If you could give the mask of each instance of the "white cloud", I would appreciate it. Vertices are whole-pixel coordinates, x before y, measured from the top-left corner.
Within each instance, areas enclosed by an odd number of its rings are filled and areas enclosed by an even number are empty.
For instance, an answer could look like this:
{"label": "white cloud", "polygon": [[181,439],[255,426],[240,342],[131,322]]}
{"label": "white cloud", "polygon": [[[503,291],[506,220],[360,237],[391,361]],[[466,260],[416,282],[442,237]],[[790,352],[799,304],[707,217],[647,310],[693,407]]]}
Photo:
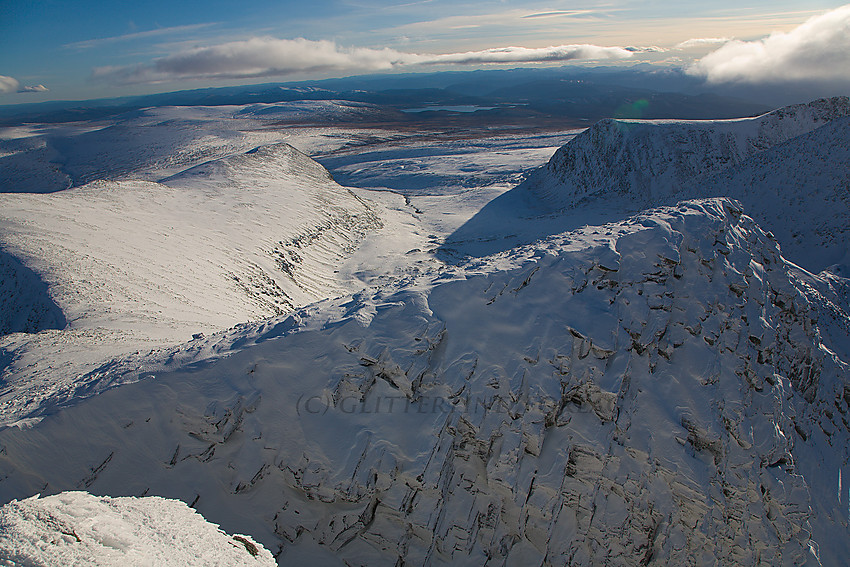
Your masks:
{"label": "white cloud", "polygon": [[104,79],[121,83],[151,83],[177,79],[208,78],[245,78],[282,76],[303,72],[354,69],[367,70],[378,70],[389,69],[411,55],[388,49],[381,50],[362,48],[344,49],[329,41],[311,41],[304,39],[289,40],[270,38],[252,38],[252,39],[184,50],[168,56],[156,59],[152,63],[125,67],[101,67],[93,70],[93,79]]}
{"label": "white cloud", "polygon": [[814,17],[787,33],[776,32],[758,41],[731,41],[704,57],[688,69],[691,74],[705,77],[710,82],[745,82],[754,83],[813,80],[847,82],[850,68],[850,4]]}
{"label": "white cloud", "polygon": [[609,7],[604,9],[580,10],[530,11],[526,8],[517,8],[495,11],[475,9],[472,13],[457,11],[451,15],[407,22],[385,30],[392,33],[431,38],[438,37],[447,30],[475,27],[483,28],[497,34],[502,31],[501,37],[536,34],[545,34],[545,37],[553,37],[553,26],[560,27],[564,25],[583,26],[588,22],[603,19],[616,11]]}
{"label": "white cloud", "polygon": [[7,76],[0,75],[0,93],[13,93],[17,92],[20,86],[20,82],[11,77]]}
{"label": "white cloud", "polygon": [[586,45],[566,45],[541,48],[510,47],[428,56],[424,56],[420,62],[426,64],[457,64],[462,65],[492,63],[518,63],[541,62],[553,62],[583,59],[620,59],[629,58],[639,48],[605,47]]}
{"label": "white cloud", "polygon": [[542,18],[563,17],[567,17],[584,16],[593,14],[596,12],[589,10],[556,10],[552,11],[528,14],[521,16],[524,19]]}
{"label": "white cloud", "polygon": [[166,35],[183,34],[194,31],[214,25],[210,23],[197,24],[159,28],[147,31],[137,32],[116,36],[86,40],[67,44],[62,47],[76,49],[87,49],[111,43],[148,38]]}
{"label": "white cloud", "polygon": [[719,38],[694,38],[681,42],[674,47],[676,49],[685,49],[696,48],[720,44],[725,44],[733,40],[730,38],[721,37]]}
{"label": "white cloud", "polygon": [[0,94],[19,93],[24,93],[45,92],[49,90],[44,85],[26,86],[21,86],[19,81],[13,77],[0,75]]}
{"label": "white cloud", "polygon": [[46,92],[50,90],[42,84],[31,86],[24,86],[19,88],[18,92],[23,93],[29,93]]}
{"label": "white cloud", "polygon": [[92,75],[93,79],[125,84],[152,83],[181,79],[226,78],[250,78],[284,76],[299,73],[325,71],[376,71],[414,65],[457,65],[550,62],[584,59],[621,59],[630,57],[636,52],[653,51],[659,48],[617,47],[604,47],[592,45],[568,45],[539,48],[509,47],[449,54],[426,54],[406,53],[391,49],[343,48],[330,41],[314,41],[303,39],[286,40],[266,37],[183,50],[145,64],[117,67],[101,67],[94,69]]}

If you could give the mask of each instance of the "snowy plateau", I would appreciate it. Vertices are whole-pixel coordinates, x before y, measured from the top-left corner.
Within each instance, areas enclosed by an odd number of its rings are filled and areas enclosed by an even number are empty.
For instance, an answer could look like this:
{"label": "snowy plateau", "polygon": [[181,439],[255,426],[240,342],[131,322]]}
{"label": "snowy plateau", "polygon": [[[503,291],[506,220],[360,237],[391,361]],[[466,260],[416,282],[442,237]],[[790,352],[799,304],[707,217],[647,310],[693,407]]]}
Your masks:
{"label": "snowy plateau", "polygon": [[850,543],[850,99],[840,97],[782,108],[753,118],[696,121],[607,119],[579,131],[449,132],[357,126],[344,118],[378,112],[366,102],[326,101],[199,107],[154,107],[96,120],[11,126],[0,129],[0,537],[0,564],[413,565],[847,565]]}

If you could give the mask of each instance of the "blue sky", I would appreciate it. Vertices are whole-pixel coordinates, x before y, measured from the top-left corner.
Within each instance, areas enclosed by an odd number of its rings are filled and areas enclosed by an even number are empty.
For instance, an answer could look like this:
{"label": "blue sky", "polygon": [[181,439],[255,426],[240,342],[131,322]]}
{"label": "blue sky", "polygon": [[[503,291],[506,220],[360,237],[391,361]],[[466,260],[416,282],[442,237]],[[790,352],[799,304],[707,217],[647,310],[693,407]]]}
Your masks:
{"label": "blue sky", "polygon": [[[394,3],[379,0],[229,1],[163,1],[129,2],[0,0],[0,104],[47,100],[95,98],[213,86],[352,75],[362,73],[528,65],[576,63],[629,64],[639,61],[686,65],[723,47],[727,56],[716,56],[713,66],[694,67],[708,77],[729,77],[728,64],[748,49],[746,45],[729,46],[723,43],[732,38],[750,43],[750,59],[772,31],[790,34],[808,19],[836,11],[841,12],[804,37],[805,27],[795,41],[774,41],[774,59],[747,63],[746,74],[772,64],[774,76],[791,68],[786,58],[821,56],[824,49],[831,64],[818,72],[847,75],[850,64],[837,50],[845,48],[842,37],[850,36],[850,17],[840,10],[841,3],[822,1],[703,2],[613,1],[609,2],[416,0]],[[810,47],[810,38],[825,29],[839,40]],[[798,61],[796,73],[805,75],[809,66]],[[788,43],[800,53],[788,55]],[[509,46],[525,49],[494,51]]]}

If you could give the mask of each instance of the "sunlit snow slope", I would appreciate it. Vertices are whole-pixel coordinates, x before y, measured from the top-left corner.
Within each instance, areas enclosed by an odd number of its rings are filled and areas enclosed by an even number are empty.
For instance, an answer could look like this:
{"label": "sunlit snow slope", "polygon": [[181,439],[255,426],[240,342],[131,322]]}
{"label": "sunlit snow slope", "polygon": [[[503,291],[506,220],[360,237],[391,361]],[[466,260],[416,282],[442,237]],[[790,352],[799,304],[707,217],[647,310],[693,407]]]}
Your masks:
{"label": "sunlit snow slope", "polygon": [[[91,365],[110,355],[190,340],[192,336],[291,311],[295,307],[350,290],[333,273],[369,232],[382,227],[379,208],[333,182],[325,169],[287,144],[279,143],[208,162],[156,183],[143,181],[99,181],[52,194],[0,194],[0,245],[4,254],[4,268],[20,280],[27,269],[38,274],[46,286],[22,288],[4,277],[2,304],[5,324],[12,331],[31,331],[60,327],[67,320],[66,330],[30,335],[10,335],[4,339],[4,349],[25,352],[7,371],[18,388],[5,394],[6,411],[14,411],[19,403],[29,404],[31,398],[21,387],[31,375],[42,381],[53,365],[63,365],[55,379],[72,382],[86,367],[81,358]],[[33,368],[31,359],[48,351],[54,353]]]}

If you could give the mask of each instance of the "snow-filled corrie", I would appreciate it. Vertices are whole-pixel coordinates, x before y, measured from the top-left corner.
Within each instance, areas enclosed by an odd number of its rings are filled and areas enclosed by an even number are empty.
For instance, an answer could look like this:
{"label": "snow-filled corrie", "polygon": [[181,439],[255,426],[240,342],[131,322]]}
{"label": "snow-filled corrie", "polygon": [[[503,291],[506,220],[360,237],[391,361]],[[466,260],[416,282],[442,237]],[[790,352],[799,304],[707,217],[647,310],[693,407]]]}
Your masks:
{"label": "snow-filled corrie", "polygon": [[336,184],[322,166],[287,144],[280,142],[198,165],[162,181],[99,181],[52,194],[0,194],[0,318],[0,333],[20,332],[0,337],[0,370],[6,386],[0,393],[0,421],[35,410],[50,394],[61,399],[79,394],[87,387],[85,375],[113,358],[188,341],[195,335],[207,334],[241,323],[291,312],[294,308],[351,291],[353,283],[339,279],[335,272],[368,235],[382,228],[384,215],[392,223],[407,215]]}
{"label": "snow-filled corrie", "polygon": [[292,333],[271,328],[269,337],[224,359],[113,389],[26,427],[0,430],[0,501],[74,489],[114,495],[155,494],[188,502],[227,531],[249,532],[288,566],[310,556],[316,564],[442,564],[755,565],[840,564],[850,551],[846,495],[837,485],[850,457],[850,395],[848,318],[836,280],[806,272],[783,260],[776,241],[730,200],[712,198],[646,212],[621,222],[564,233],[532,245],[408,281],[397,291],[380,291],[315,307],[313,325],[291,323]]}
{"label": "snow-filled corrie", "polygon": [[97,497],[85,492],[75,491],[41,498],[37,496],[9,503],[0,508],[0,565],[27,565],[61,566],[80,565],[110,567],[188,566],[255,567],[276,565],[271,553],[249,536],[226,534],[182,502],[155,497],[127,497],[119,498]]}

